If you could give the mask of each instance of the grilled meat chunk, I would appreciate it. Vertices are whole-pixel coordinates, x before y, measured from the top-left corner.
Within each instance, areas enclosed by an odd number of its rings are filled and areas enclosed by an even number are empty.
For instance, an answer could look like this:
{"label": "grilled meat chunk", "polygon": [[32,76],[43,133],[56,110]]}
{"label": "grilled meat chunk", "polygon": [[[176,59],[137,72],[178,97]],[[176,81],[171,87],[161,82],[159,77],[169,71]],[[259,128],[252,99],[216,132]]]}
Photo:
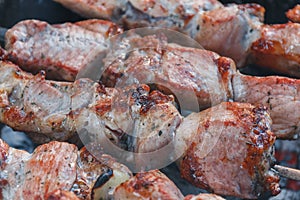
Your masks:
{"label": "grilled meat chunk", "polygon": [[225,199],[219,196],[214,194],[210,194],[202,193],[203,194],[193,195],[189,195],[184,198],[184,200],[223,200]]}
{"label": "grilled meat chunk", "polygon": [[[180,1],[170,1],[166,0],[154,1],[139,1],[131,0],[127,1],[113,2],[109,8],[118,12],[113,12],[102,14],[102,9],[97,7],[103,3],[101,0],[91,2],[86,0],[55,0],[58,2],[80,14],[91,17],[106,18],[122,24],[127,28],[133,28],[149,26],[167,28],[173,29],[189,35],[196,40],[207,49],[214,51],[223,56],[227,56],[231,58],[235,61],[238,68],[245,66],[245,64],[257,64],[271,69],[275,72],[299,78],[300,77],[299,70],[300,63],[299,58],[299,48],[297,47],[299,35],[299,24],[295,23],[290,23],[282,25],[263,25],[263,21],[265,9],[257,4],[249,4],[237,5],[231,4],[224,6],[220,3],[214,0]],[[297,21],[297,11],[300,10],[296,7],[286,15],[292,20]],[[74,6],[80,3],[80,9],[74,9]]]}
{"label": "grilled meat chunk", "polygon": [[158,170],[154,170],[147,172],[142,172],[138,173],[133,177],[127,181],[119,185],[114,191],[113,196],[115,200],[137,200],[150,199],[173,200],[181,200],[184,198],[180,191],[172,181],[166,176]]}
{"label": "grilled meat chunk", "polygon": [[[74,81],[77,75],[78,71],[82,68],[101,64],[102,58],[105,56],[107,49],[106,37],[113,33],[118,32],[119,28],[113,28],[115,25],[101,21],[87,21],[79,22],[76,24],[67,23],[65,24],[52,26],[45,22],[34,20],[25,20],[17,24],[6,32],[6,46],[8,58],[20,66],[24,69],[33,73],[37,73],[42,69],[47,72],[47,77],[51,79]],[[116,30],[110,30],[109,26]],[[101,31],[95,32],[95,29]]]}
{"label": "grilled meat chunk", "polygon": [[300,76],[300,45],[299,47],[300,39],[300,24],[296,23],[286,23],[288,24],[270,25],[266,25],[262,26],[261,31],[261,37],[255,41],[253,43],[251,47],[252,51],[251,58],[253,63],[267,68],[277,72],[277,73],[299,78]]}
{"label": "grilled meat chunk", "polygon": [[97,33],[101,33],[105,38],[108,38],[114,35],[119,34],[123,32],[122,28],[121,28],[117,25],[116,24],[109,21],[96,19],[91,19],[89,20],[80,21],[73,23],[76,25],[91,31],[93,31]]}
{"label": "grilled meat chunk", "polygon": [[[279,184],[279,177],[270,169],[273,163],[273,159],[275,136],[270,130],[271,120],[269,115],[264,107],[255,107],[250,104],[227,102],[208,109],[199,113],[194,113],[185,118],[182,124],[179,128],[178,132],[184,135],[187,149],[180,163],[181,176],[196,186],[204,188],[217,194],[235,196],[250,199],[257,198],[262,192],[269,191],[274,195],[280,193]],[[192,126],[192,130],[185,129]],[[180,130],[185,130],[184,134]]]}
{"label": "grilled meat chunk", "polygon": [[260,37],[260,31],[261,21],[263,18],[264,10],[261,6],[254,4],[246,4],[242,5],[233,5],[216,9],[210,11],[204,12],[198,17],[196,24],[200,27],[194,38],[206,49],[217,52],[221,55],[226,56],[232,58],[235,62],[238,68],[245,66],[251,49],[251,44]]}
{"label": "grilled meat chunk", "polygon": [[100,177],[104,176],[107,171],[111,171],[111,176],[107,177],[107,181],[97,186],[105,188],[99,193],[98,191],[98,197],[105,198],[109,195],[109,189],[104,185],[109,185],[113,188],[131,177],[132,175],[128,168],[121,164],[116,162],[114,159],[107,155],[103,154],[99,157],[97,155],[98,160],[84,148],[78,152],[76,146],[71,144],[60,142],[51,142],[37,147],[34,152],[30,154],[24,151],[11,148],[4,142],[0,139],[1,165],[0,176],[1,199],[60,199],[91,199],[96,191],[94,187]]}
{"label": "grilled meat chunk", "polygon": [[[120,47],[115,47],[116,51],[105,59],[105,69],[101,81],[106,85],[114,87],[115,86],[129,85],[137,82],[147,84],[152,84],[165,93],[174,95],[177,99],[181,108],[182,109],[198,111],[205,108],[215,105],[223,101],[227,101],[233,97],[230,81],[235,71],[235,66],[232,60],[225,57],[221,57],[217,54],[209,51],[187,47],[183,47],[172,43],[168,43],[164,34],[150,35],[142,37],[138,35],[131,36],[117,43]],[[126,49],[121,48],[126,45]]]}
{"label": "grilled meat chunk", "polygon": [[182,21],[185,20],[188,22],[190,18],[198,12],[204,10],[209,10],[220,6],[221,8],[222,4],[216,0],[196,0],[192,2],[185,0],[169,0],[165,1],[161,0],[157,1],[148,1],[126,0],[116,1],[116,0],[108,2],[103,0],[92,1],[82,0],[53,0],[59,3],[77,13],[85,17],[92,18],[108,19],[113,21],[117,21],[124,15],[125,15],[124,19],[127,18],[133,17],[138,24],[140,19],[141,23],[146,25],[150,23],[151,18],[163,18],[162,23],[165,18],[169,20],[171,19],[176,20],[176,18]]}
{"label": "grilled meat chunk", "polygon": [[[175,106],[173,97],[164,95],[157,91],[150,92],[150,88],[146,85],[131,86],[124,89],[105,88],[97,83],[87,79],[80,79],[73,83],[64,82],[46,81],[43,73],[35,76],[21,71],[15,64],[0,61],[0,121],[12,127],[17,130],[28,132],[32,139],[37,143],[44,143],[51,140],[65,141],[75,136],[78,131],[80,135],[82,129],[86,128],[90,131],[91,137],[104,137],[105,135],[119,145],[123,142],[118,136],[127,137],[128,134],[137,137],[144,138],[131,141],[134,143],[124,143],[124,148],[128,148],[132,147],[134,151],[142,151],[146,152],[158,148],[169,142],[172,138],[175,130],[181,121],[181,117]],[[159,131],[165,132],[164,137],[157,137]]]}
{"label": "grilled meat chunk", "polygon": [[233,79],[234,97],[234,101],[242,102],[246,102],[254,104],[262,104],[268,108],[271,117],[273,122],[272,129],[278,138],[283,138],[287,139],[298,138],[300,131],[300,80],[283,77],[272,76],[266,77],[259,77],[243,75],[239,73],[235,74]]}

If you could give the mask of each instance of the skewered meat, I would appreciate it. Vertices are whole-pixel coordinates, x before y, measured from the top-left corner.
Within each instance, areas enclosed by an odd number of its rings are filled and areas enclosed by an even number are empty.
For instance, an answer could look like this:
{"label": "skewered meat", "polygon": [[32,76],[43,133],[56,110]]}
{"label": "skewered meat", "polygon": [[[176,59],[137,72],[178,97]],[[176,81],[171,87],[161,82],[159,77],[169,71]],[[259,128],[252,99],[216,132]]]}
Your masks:
{"label": "skewered meat", "polygon": [[184,198],[180,191],[172,181],[166,176],[158,170],[153,170],[148,172],[141,172],[136,175],[125,182],[121,183],[114,191],[113,196],[115,200],[136,200],[151,199],[174,200],[181,200]]}
{"label": "skewered meat", "polygon": [[[137,20],[144,20],[140,23],[149,25],[149,21],[148,15],[159,18],[176,19],[183,21],[185,20],[187,21],[200,11],[221,7],[223,5],[216,0],[196,0],[192,2],[185,0],[171,0],[165,1],[161,0],[157,1],[143,1],[131,0],[113,1],[107,2],[103,0],[92,1],[80,0],[53,0],[60,3],[71,10],[84,16],[90,18],[100,18],[112,20],[119,20],[122,14],[126,13],[129,16],[133,17]],[[129,14],[131,11],[133,14]]]}
{"label": "skewered meat", "polygon": [[[271,190],[275,195],[278,190],[277,179],[269,174],[272,145],[276,137],[269,131],[270,120],[265,110],[245,104],[233,103],[223,103],[211,110],[217,117],[215,121],[206,110],[201,114],[192,114],[181,124],[181,117],[172,103],[171,97],[163,95],[156,91],[149,93],[149,89],[145,85],[137,88],[132,86],[130,90],[104,88],[93,82],[86,80],[79,80],[74,83],[62,83],[51,81],[46,81],[39,76],[38,82],[36,76],[26,74],[12,64],[2,62],[1,72],[2,78],[1,87],[2,107],[1,121],[20,129],[36,132],[38,136],[48,130],[47,137],[54,139],[59,136],[65,136],[65,132],[75,129],[75,125],[78,130],[85,128],[93,135],[93,129],[101,138],[105,135],[126,150],[132,150],[136,152],[151,152],[168,144],[173,138],[174,134],[189,142],[189,137],[197,138],[201,136],[190,134],[197,130],[196,134],[207,126],[211,126],[218,133],[221,129],[220,125],[224,122],[227,128],[224,132],[224,141],[218,139],[218,135],[212,140],[219,142],[232,141],[225,136],[236,138],[232,134],[239,130],[240,137],[236,137],[238,145],[233,145],[223,161],[233,173],[228,173],[228,178],[215,174],[218,180],[228,181],[228,188],[220,188],[212,177],[208,190],[212,189],[217,193],[248,197],[254,198],[260,191]],[[186,170],[187,166],[195,167],[188,157],[193,149],[189,149],[183,161],[182,172],[191,172]],[[60,105],[59,101],[64,102],[73,102],[71,111],[70,104],[66,103],[68,112],[64,113],[51,102],[56,102]],[[132,130],[136,130],[136,136],[142,136],[136,141],[132,141],[125,137]],[[214,153],[225,152],[222,145],[215,146],[209,141],[204,142],[215,149]],[[67,119],[62,123],[43,122],[46,118],[55,119]],[[33,95],[40,94],[35,88],[41,88],[45,96],[39,98]],[[196,157],[192,162],[206,166]],[[72,100],[62,101],[61,95],[68,99],[72,95]],[[27,96],[27,92],[32,87],[36,90]],[[198,115],[205,116],[205,122],[199,120]],[[217,109],[227,104],[228,110]],[[234,177],[235,170],[239,171],[239,178]],[[60,134],[56,134],[54,130],[63,130]],[[196,145],[186,145],[196,149]],[[212,158],[220,159],[212,153]],[[241,189],[237,188],[236,183],[240,184]],[[180,150],[180,144],[174,146]],[[201,157],[204,151],[196,155]],[[240,180],[249,180],[246,184]],[[234,159],[228,164],[226,160]],[[56,94],[53,100],[51,94]],[[242,166],[242,168],[235,168],[234,166]],[[190,177],[182,175],[191,181]],[[194,184],[201,186],[198,181]],[[129,118],[136,119],[130,122]],[[41,130],[36,130],[36,125]],[[227,168],[222,167],[222,172]],[[201,143],[197,146],[201,149]],[[112,101],[115,96],[116,101]],[[241,148],[238,152],[236,148]],[[241,156],[235,155],[237,153]]]}
{"label": "skewered meat", "polygon": [[271,169],[273,163],[273,159],[275,136],[270,130],[271,120],[264,107],[256,107],[249,104],[227,102],[208,109],[199,113],[194,113],[185,118],[182,124],[177,131],[186,143],[187,149],[180,163],[181,176],[200,188],[201,187],[218,194],[239,196],[238,197],[250,199],[255,198],[266,191],[271,191],[274,196],[280,192],[279,185],[279,178]]}
{"label": "skewered meat", "polygon": [[270,112],[271,117],[273,122],[272,129],[276,134],[277,138],[289,138],[291,139],[295,137],[297,138],[300,131],[300,100],[299,102],[300,96],[300,80],[283,77],[272,76],[266,77],[259,77],[243,75],[239,73],[234,75],[232,83],[234,91],[234,101],[242,102],[246,102],[255,104],[259,103],[265,105]]}
{"label": "skewered meat", "polygon": [[[300,83],[297,79],[293,79],[273,76],[267,77],[244,76],[235,71],[234,65],[229,58],[220,57],[216,54],[209,51],[182,47],[173,44],[169,44],[157,37],[151,36],[141,38],[137,37],[132,38],[128,44],[129,48],[145,47],[138,50],[129,52],[123,57],[117,59],[113,55],[114,61],[106,61],[106,71],[103,73],[102,82],[107,85],[112,86],[128,84],[132,81],[139,81],[142,83],[158,83],[158,89],[167,93],[171,91],[177,98],[184,97],[184,99],[179,102],[183,109],[188,109],[196,111],[215,105],[223,101],[227,101],[231,99],[238,102],[246,102],[256,104],[260,103],[268,107],[273,121],[272,129],[277,137],[288,139],[297,138],[300,131],[299,126],[300,115],[298,111],[298,103],[297,99],[299,95],[298,90]],[[192,103],[193,95],[197,95],[199,106]],[[296,112],[291,111],[296,108]],[[161,48],[161,51],[156,50]]]}
{"label": "skewered meat", "polygon": [[[278,73],[300,78],[299,68],[300,64],[299,55],[299,49],[294,45],[299,43],[298,38],[299,29],[298,24],[274,25],[263,25],[264,12],[264,8],[255,4],[250,4],[238,5],[230,4],[225,7],[218,2],[209,0],[189,1],[150,1],[137,1],[131,0],[116,4],[112,3],[110,8],[116,12],[111,12],[112,15],[104,15],[96,11],[98,6],[101,5],[101,0],[92,3],[85,0],[54,0],[82,15],[88,16],[88,8],[93,8],[97,13],[90,12],[90,17],[105,18],[122,24],[127,28],[132,28],[150,26],[157,26],[165,28],[170,28],[187,34],[198,41],[205,48],[216,52],[223,56],[231,57],[236,63],[238,68],[243,66],[248,63],[257,64],[270,69]],[[81,9],[74,9],[73,5],[80,2]],[[294,44],[291,49],[286,44]],[[274,31],[277,35],[273,41]],[[274,61],[274,55],[278,57]],[[288,35],[291,31],[292,35]]]}
{"label": "skewered meat", "polygon": [[[87,79],[81,79],[73,83],[64,82],[46,81],[43,74],[39,74],[35,76],[22,72],[15,64],[0,61],[0,121],[12,127],[17,130],[28,132],[33,140],[38,143],[44,143],[50,140],[56,140],[65,141],[76,135],[75,133],[85,127],[89,122],[91,127],[98,127],[95,134],[106,135],[118,144],[118,135],[122,133],[135,133],[135,137],[142,136],[147,136],[148,140],[137,140],[135,147],[147,151],[147,149],[156,148],[156,145],[164,145],[171,139],[174,131],[181,121],[181,117],[174,104],[173,97],[164,95],[156,90],[150,93],[150,89],[147,85],[131,86],[124,90],[120,89],[106,88],[94,82]],[[159,131],[164,132],[164,137],[157,137]]]}
{"label": "skewered meat", "polygon": [[223,200],[225,199],[217,195],[213,194],[200,194],[198,195],[189,195],[184,198],[184,200]]}
{"label": "skewered meat", "polygon": [[[104,187],[109,184],[113,188],[133,176],[127,167],[117,162],[108,155],[103,154],[97,159],[84,148],[78,152],[77,147],[71,144],[59,142],[51,142],[37,147],[34,152],[30,154],[24,151],[11,148],[4,142],[0,139],[0,150],[1,154],[0,161],[0,185],[1,199],[46,199],[59,198],[72,199],[76,194],[78,199],[91,199],[97,190],[92,190],[101,176],[105,176],[107,171],[111,172],[106,182],[98,183],[98,187]],[[105,198],[109,195],[108,187],[96,195]]]}
{"label": "skewered meat", "polygon": [[268,67],[272,70],[281,74],[285,74],[294,77],[300,77],[300,45],[299,47],[300,39],[300,24],[296,23],[286,23],[288,24],[270,25],[265,25],[261,27],[261,37],[257,40],[252,43],[251,50],[252,48],[251,58],[255,63],[259,65]]}
{"label": "skewered meat", "polygon": [[[299,132],[298,121],[299,117],[297,113],[293,114],[293,120],[287,120],[286,113],[291,113],[288,107],[280,106],[280,109],[271,109],[268,99],[269,93],[261,93],[260,98],[253,98],[259,95],[254,93],[261,90],[266,87],[285,87],[276,96],[272,96],[272,105],[274,108],[274,102],[284,102],[294,106],[297,102],[290,98],[290,94],[297,98],[295,90],[298,86],[298,81],[286,78],[266,77],[262,78],[250,77],[240,82],[238,80],[239,74],[234,75],[234,79],[232,78],[235,73],[234,63],[229,59],[208,51],[184,47],[174,44],[167,43],[164,37],[152,36],[141,37],[137,35],[133,35],[130,39],[128,45],[122,45],[132,49],[138,49],[129,53],[121,48],[121,52],[116,50],[116,54],[108,55],[105,60],[105,68],[107,68],[102,77],[102,82],[109,86],[124,85],[129,85],[134,81],[139,81],[146,84],[155,83],[158,89],[168,94],[173,93],[176,97],[183,109],[198,111],[216,104],[233,99],[236,101],[254,103],[261,103],[270,108],[271,116],[274,120],[273,127],[276,136],[280,138],[296,138]],[[294,86],[281,86],[275,81],[280,79],[287,83],[292,81]],[[273,85],[266,86],[266,82],[269,82]],[[247,94],[251,94],[252,98],[248,98]],[[13,124],[9,121],[10,125],[17,129]],[[254,80],[259,80],[258,82],[250,83]],[[254,83],[256,90],[252,89]],[[231,91],[234,86],[235,92]],[[48,130],[49,134],[53,130]],[[65,114],[69,113],[66,109]],[[29,127],[29,131],[33,129]]]}
{"label": "skewered meat", "polygon": [[37,73],[42,69],[47,71],[47,76],[52,79],[74,81],[78,72],[82,68],[100,64],[107,51],[107,44],[105,41],[108,36],[121,31],[117,26],[110,22],[96,21],[89,21],[77,22],[76,24],[66,23],[66,24],[50,26],[48,23],[35,20],[27,20],[21,22],[13,28],[7,31],[6,36],[6,48],[9,59],[15,62],[25,70]]}
{"label": "skewered meat", "polygon": [[[225,57],[221,57],[217,54],[209,51],[181,46],[172,43],[168,43],[164,35],[151,35],[143,37],[135,35],[126,39],[126,45],[121,42],[116,42],[121,47],[115,47],[118,51],[114,54],[109,54],[105,61],[105,69],[101,81],[106,85],[113,87],[133,84],[135,82],[147,84],[154,84],[159,89],[165,93],[171,93],[176,96],[182,109],[198,111],[198,110],[210,107],[219,103],[233,98],[232,88],[230,82],[235,71],[235,66],[232,60]],[[126,46],[128,49],[124,50],[121,46]],[[129,49],[134,49],[131,52]]]}

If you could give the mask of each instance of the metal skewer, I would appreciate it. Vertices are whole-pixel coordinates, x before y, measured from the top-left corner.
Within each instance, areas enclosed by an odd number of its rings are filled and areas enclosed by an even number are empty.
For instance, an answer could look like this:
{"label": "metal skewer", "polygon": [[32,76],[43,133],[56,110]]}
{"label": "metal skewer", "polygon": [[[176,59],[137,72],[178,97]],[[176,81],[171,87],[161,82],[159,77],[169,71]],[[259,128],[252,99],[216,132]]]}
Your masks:
{"label": "metal skewer", "polygon": [[277,170],[280,175],[280,176],[288,178],[294,180],[300,181],[300,170],[292,168],[282,166],[278,165],[276,165],[275,164],[274,169]]}

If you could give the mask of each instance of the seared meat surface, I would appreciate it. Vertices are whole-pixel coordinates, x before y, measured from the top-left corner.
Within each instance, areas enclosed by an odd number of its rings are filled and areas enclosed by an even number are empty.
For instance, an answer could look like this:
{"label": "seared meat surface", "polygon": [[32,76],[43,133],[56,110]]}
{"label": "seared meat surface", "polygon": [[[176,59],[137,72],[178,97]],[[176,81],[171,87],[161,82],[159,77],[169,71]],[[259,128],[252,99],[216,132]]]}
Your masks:
{"label": "seared meat surface", "polygon": [[181,200],[184,198],[180,191],[177,187],[168,177],[158,170],[154,170],[147,172],[141,172],[136,174],[136,175],[125,182],[121,183],[114,191],[113,196],[115,200],[144,200],[148,199],[175,200]]}
{"label": "seared meat surface", "polygon": [[[85,21],[74,24],[69,23],[51,26],[48,23],[36,20],[26,20],[19,23],[7,31],[6,36],[6,48],[9,59],[19,65],[24,69],[33,73],[37,73],[42,69],[47,72],[47,77],[51,79],[61,80],[74,81],[77,75],[78,71],[84,67],[88,67],[101,65],[101,62],[106,53],[108,47],[105,41],[107,37],[113,33],[117,33],[119,29],[113,24],[109,22],[105,23],[102,21]],[[100,30],[96,32],[95,30]]]}
{"label": "seared meat surface", "polygon": [[[224,6],[219,2],[214,0],[198,0],[192,1],[178,0],[172,1],[168,0],[152,1],[148,1],[144,0],[140,1],[130,0],[114,1],[105,6],[111,12],[103,12],[105,2],[100,0],[95,1],[81,0],[55,0],[74,11],[84,16],[109,19],[122,25],[127,28],[147,27],[151,26],[156,27],[169,28],[187,34],[196,40],[207,49],[214,51],[223,56],[227,56],[233,59],[236,63],[238,68],[244,66],[248,63],[260,65],[271,69],[275,72],[295,77],[300,77],[299,70],[300,63],[299,58],[299,48],[296,47],[297,41],[296,37],[299,32],[297,23],[290,23],[283,25],[264,25],[263,22],[265,9],[257,4],[249,4],[237,5],[231,4]],[[297,7],[288,13],[288,17],[297,22],[298,11]],[[288,45],[292,43],[292,50]],[[276,35],[274,39],[274,32]]]}
{"label": "seared meat surface", "polygon": [[[90,127],[88,136],[101,138],[105,136],[109,138],[119,145],[120,139],[120,134],[125,136],[128,134],[134,137],[142,137],[143,139],[134,140],[129,143],[122,144],[125,149],[134,146],[133,151],[146,151],[157,148],[164,145],[172,139],[175,130],[181,121],[181,117],[174,104],[173,97],[164,95],[157,91],[150,92],[150,88],[145,85],[131,86],[124,89],[105,88],[97,83],[87,79],[80,79],[73,83],[64,82],[46,81],[43,73],[35,76],[25,73],[12,63],[0,61],[0,121],[12,127],[17,130],[28,132],[32,139],[38,143],[42,143],[53,140],[65,141],[75,136],[78,131],[80,135],[82,129]],[[158,131],[164,132],[164,137],[158,137]]]}
{"label": "seared meat surface", "polygon": [[217,195],[213,194],[199,194],[197,195],[189,195],[184,198],[184,200],[223,200],[225,199]]}
{"label": "seared meat surface", "polygon": [[273,122],[272,129],[278,138],[284,138],[288,139],[297,138],[300,132],[300,80],[283,77],[272,76],[264,77],[259,77],[243,75],[239,73],[234,75],[232,84],[234,91],[234,101],[242,102],[246,102],[254,104],[261,104],[265,105],[268,109]]}
{"label": "seared meat surface", "polygon": [[286,75],[294,77],[300,78],[300,24],[296,23],[286,23],[288,24],[269,25],[265,25],[261,27],[261,37],[255,41],[253,43],[251,47],[252,51],[251,56],[252,62],[258,65],[265,67],[274,71],[280,74]]}
{"label": "seared meat surface", "polygon": [[51,142],[37,147],[34,152],[30,154],[24,151],[11,148],[4,142],[0,139],[0,150],[1,154],[0,161],[0,187],[1,199],[7,200],[16,199],[50,199],[54,198],[61,199],[92,199],[92,197],[97,191],[94,187],[99,177],[103,176],[107,171],[111,171],[111,175],[107,177],[107,181],[96,186],[106,188],[97,195],[105,199],[108,195],[109,189],[104,186],[110,184],[113,188],[131,177],[132,175],[128,168],[116,161],[108,155],[102,154],[98,160],[84,148],[78,152],[77,147],[71,144],[60,142]]}
{"label": "seared meat surface", "polygon": [[[119,42],[115,42],[121,47],[115,47],[117,51],[105,59],[105,69],[101,81],[106,85],[113,87],[118,86],[129,85],[137,82],[147,84],[154,84],[157,88],[165,93],[173,94],[177,99],[182,109],[198,111],[200,109],[207,108],[211,106],[233,98],[232,90],[230,82],[235,71],[235,66],[232,60],[225,57],[221,57],[217,54],[209,51],[181,46],[172,43],[168,43],[167,39],[164,34],[150,35],[143,37],[138,35],[134,35],[124,39]],[[121,48],[126,45],[126,49]]]}
{"label": "seared meat surface", "polygon": [[279,178],[271,169],[273,164],[273,159],[275,136],[271,131],[271,119],[265,107],[255,107],[250,104],[226,102],[198,113],[194,113],[185,118],[181,126],[184,133],[178,130],[185,138],[187,149],[180,163],[181,176],[196,186],[204,188],[217,194],[226,195],[231,195],[249,199],[257,198],[261,194],[266,191],[270,191],[274,196],[280,192],[279,185]]}

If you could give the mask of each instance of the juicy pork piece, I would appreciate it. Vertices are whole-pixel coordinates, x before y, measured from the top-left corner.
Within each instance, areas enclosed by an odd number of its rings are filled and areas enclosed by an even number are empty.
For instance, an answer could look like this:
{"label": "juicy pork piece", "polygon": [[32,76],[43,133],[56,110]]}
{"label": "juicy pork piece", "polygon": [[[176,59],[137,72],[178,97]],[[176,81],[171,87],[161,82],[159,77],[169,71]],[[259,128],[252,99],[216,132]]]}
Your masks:
{"label": "juicy pork piece", "polygon": [[270,131],[271,119],[265,107],[257,107],[245,103],[227,102],[208,109],[199,113],[194,113],[185,118],[178,130],[178,137],[185,141],[187,149],[184,154],[180,163],[181,176],[196,186],[200,187],[221,195],[235,196],[248,199],[254,199],[264,192],[269,191],[274,195],[280,193],[279,184],[279,178],[271,169],[273,162],[275,135]]}
{"label": "juicy pork piece", "polygon": [[[150,92],[150,88],[146,85],[138,85],[132,86],[122,89],[106,88],[88,79],[79,79],[73,83],[65,82],[46,81],[43,73],[35,76],[26,73],[22,71],[14,64],[0,61],[0,122],[7,124],[16,130],[27,132],[36,143],[42,143],[53,140],[65,141],[73,137],[78,133],[80,137],[105,137],[109,138],[119,145],[123,145],[126,148],[134,147],[133,151],[142,151],[146,152],[160,147],[165,145],[172,139],[175,130],[180,123],[182,118],[174,105],[174,100],[172,96],[167,96],[157,91]],[[90,135],[82,134],[87,127]],[[131,136],[136,139],[131,141]],[[123,141],[122,139],[126,138],[129,140]],[[163,133],[162,138],[160,133]]]}
{"label": "juicy pork piece", "polygon": [[114,191],[113,196],[115,200],[142,200],[150,199],[173,200],[181,200],[184,198],[182,194],[175,184],[171,181],[168,177],[158,170],[154,170],[147,172],[142,172],[138,173],[133,177],[119,185]]}
{"label": "juicy pork piece", "polygon": [[79,22],[75,24],[69,23],[51,26],[48,23],[36,20],[25,20],[17,24],[6,32],[6,47],[8,58],[20,66],[24,69],[33,73],[37,73],[42,69],[46,71],[48,78],[52,79],[61,80],[74,81],[80,68],[102,65],[100,64],[108,49],[106,38],[111,35],[121,31],[117,26],[110,22],[106,22],[101,20],[91,20]]}
{"label": "juicy pork piece", "polygon": [[[0,139],[0,150],[1,154],[0,161],[0,185],[1,199],[7,200],[18,199],[92,199],[96,193],[100,197],[104,199],[108,197],[110,190],[105,185],[112,186],[111,191],[116,186],[130,178],[132,175],[128,168],[121,164],[116,162],[114,159],[107,155],[103,154],[99,157],[97,155],[98,160],[84,148],[78,152],[77,147],[71,144],[59,142],[51,142],[37,147],[34,152],[30,154],[24,151],[11,148],[4,142]],[[96,187],[102,187],[107,189],[97,193]],[[106,176],[106,181],[99,182],[104,176]],[[110,174],[106,175],[109,170]]]}
{"label": "juicy pork piece", "polygon": [[[233,94],[230,82],[235,71],[235,67],[234,63],[231,59],[220,56],[214,52],[182,46],[172,43],[168,43],[164,34],[150,35],[142,37],[138,35],[134,35],[116,43],[121,47],[115,47],[116,51],[105,59],[105,69],[101,81],[106,85],[113,87],[118,86],[129,85],[137,82],[139,83],[155,85],[159,90],[167,94],[174,94],[181,109],[197,111],[233,98]],[[122,49],[123,45],[127,48]]]}
{"label": "juicy pork piece", "polygon": [[300,80],[283,77],[274,76],[262,77],[249,76],[238,73],[234,76],[232,84],[234,91],[234,101],[242,102],[246,102],[254,104],[262,104],[268,108],[271,117],[273,122],[272,129],[278,138],[283,138],[287,139],[298,138],[300,131]]}
{"label": "juicy pork piece", "polygon": [[291,76],[299,78],[300,76],[300,24],[296,23],[286,23],[288,24],[270,25],[266,25],[262,26],[261,31],[261,37],[254,42],[251,47],[252,52],[251,55],[251,62],[256,64],[270,69],[278,73]]}

